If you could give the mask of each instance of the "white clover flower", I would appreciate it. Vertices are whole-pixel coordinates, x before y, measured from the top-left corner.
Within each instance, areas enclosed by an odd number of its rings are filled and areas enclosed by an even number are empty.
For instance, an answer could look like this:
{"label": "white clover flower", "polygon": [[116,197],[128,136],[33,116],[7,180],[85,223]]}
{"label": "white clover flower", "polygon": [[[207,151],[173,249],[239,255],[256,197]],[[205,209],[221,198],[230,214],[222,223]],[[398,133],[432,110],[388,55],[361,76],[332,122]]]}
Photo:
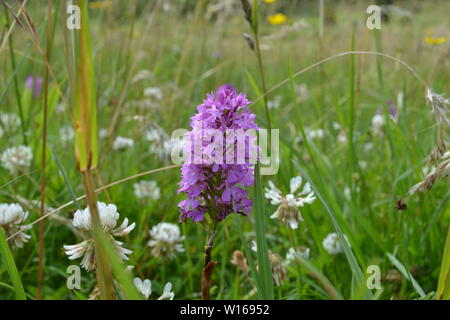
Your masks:
{"label": "white clover flower", "polygon": [[73,141],[75,137],[75,133],[73,128],[71,127],[73,126],[66,126],[59,129],[59,136],[62,142],[65,143]]}
{"label": "white clover flower", "polygon": [[164,258],[173,259],[177,252],[181,252],[185,251],[181,242],[185,239],[181,234],[179,226],[171,223],[162,222],[152,227],[152,228],[149,232],[151,239],[148,244],[152,249],[152,254],[158,257]]}
{"label": "white clover flower", "polygon": [[32,152],[30,148],[26,146],[18,146],[16,147],[12,147],[5,150],[2,154],[0,158],[3,166],[13,175],[14,175],[29,168],[31,164],[31,161],[33,156]]}
{"label": "white clover flower", "polygon": [[[116,228],[117,221],[121,215],[117,212],[117,207],[113,204],[106,204],[102,202],[97,202],[98,211],[101,224],[104,230],[112,239],[115,247],[121,259],[128,260],[128,255],[133,252],[123,247],[123,242],[118,241],[113,237],[123,237],[129,234],[135,227],[135,222],[128,226],[128,220],[126,217],[120,226]],[[69,257],[70,261],[78,258],[83,257],[81,264],[82,267],[88,271],[94,270],[96,265],[93,239],[89,239],[74,245],[64,245],[65,252]],[[92,231],[93,227],[91,216],[89,208],[82,210],[77,210],[74,215],[73,224],[75,227],[82,231]]]}
{"label": "white clover flower", "polygon": [[316,199],[309,183],[305,183],[302,191],[295,194],[302,184],[302,176],[298,176],[290,179],[290,193],[284,196],[278,188],[274,185],[272,181],[269,181],[269,187],[264,189],[266,190],[265,197],[271,200],[271,205],[279,205],[279,207],[271,217],[273,219],[278,218],[283,223],[287,224],[293,229],[298,229],[298,221],[303,221],[300,210],[299,208],[304,206],[306,204],[311,204]]}
{"label": "white clover flower", "polygon": [[269,109],[278,109],[280,107],[281,103],[281,96],[277,95],[279,96],[276,96],[272,99],[267,102],[267,105]]}
{"label": "white clover flower", "polygon": [[298,102],[302,102],[308,99],[310,95],[309,96],[309,91],[307,85],[305,84],[298,84],[300,85],[295,85],[296,95],[297,93]]}
{"label": "white clover flower", "polygon": [[145,279],[143,282],[140,278],[136,277],[133,281],[138,291],[147,299],[149,298],[152,292],[151,286],[152,288],[151,282],[149,279]]}
{"label": "white clover flower", "polygon": [[336,122],[333,122],[332,125],[334,130],[338,131],[342,128],[341,127],[340,123]]}
{"label": "white clover flower", "polygon": [[361,159],[358,163],[360,167],[362,170],[366,170],[368,167],[368,165],[366,161],[362,160]]}
{"label": "white clover flower", "polygon": [[374,146],[372,142],[368,142],[364,144],[363,148],[365,152],[368,152],[372,150]]}
{"label": "white clover flower", "polygon": [[139,199],[143,199],[147,198],[153,200],[158,200],[160,197],[160,189],[155,181],[141,181],[139,182],[134,184],[134,192],[135,196]]}
{"label": "white clover flower", "polygon": [[250,247],[252,251],[254,251],[256,254],[257,250],[257,244],[255,240],[252,240]]}
{"label": "white clover flower", "polygon": [[119,136],[117,136],[113,143],[113,149],[116,150],[122,150],[133,147],[134,143],[134,142],[132,139]]}
{"label": "white clover flower", "polygon": [[160,151],[159,157],[163,160],[165,160],[170,156],[173,154],[179,154],[182,149],[183,151],[183,148],[184,144],[183,139],[169,139],[165,141],[164,142],[162,148]]}
{"label": "white clover flower", "polygon": [[16,114],[10,113],[6,113],[0,112],[0,126],[3,130],[7,132],[11,132],[17,129],[20,125],[20,119]]}
{"label": "white clover flower", "polygon": [[164,99],[163,98],[163,92],[161,88],[155,87],[149,87],[144,89],[144,96],[158,100]]}
{"label": "white clover flower", "polygon": [[[328,234],[323,241],[322,244],[325,250],[331,255],[336,255],[343,252],[343,249],[338,237],[337,233],[333,232]],[[344,234],[344,238],[350,246],[348,239]]]}
{"label": "white clover flower", "polygon": [[149,129],[144,132],[144,139],[150,142],[162,143],[166,138],[167,140],[167,135],[164,131],[164,130],[159,127],[155,127]]}
{"label": "white clover flower", "polygon": [[384,115],[376,113],[372,119],[372,132],[374,136],[380,136],[383,134],[383,130],[386,122],[385,119]]}
{"label": "white clover flower", "polygon": [[[28,212],[25,212],[19,204],[14,203],[12,204],[0,204],[0,227],[4,229],[6,234],[8,237],[20,230],[21,224],[25,221],[28,216]],[[10,244],[16,247],[20,248],[29,240],[30,236],[22,232],[21,232],[10,240]]]}
{"label": "white clover flower", "polygon": [[305,259],[306,260],[310,258],[310,249],[306,247],[301,246],[301,247],[296,248],[290,247],[286,255],[286,259],[288,263],[296,263],[300,260],[299,258]]}
{"label": "white clover flower", "polygon": [[163,293],[158,299],[159,300],[173,300],[174,298],[174,292],[170,290],[172,290],[172,286],[171,282],[169,282],[164,286]]}
{"label": "white clover flower", "polygon": [[104,128],[101,128],[99,131],[99,137],[100,139],[104,139],[108,137],[108,130]]}
{"label": "white clover flower", "polygon": [[325,132],[323,129],[319,128],[320,129],[307,129],[306,136],[307,134],[308,139],[312,140],[316,140],[316,139],[320,140],[324,138],[325,136]]}
{"label": "white clover flower", "polygon": [[337,138],[338,142],[342,144],[346,144],[348,140],[347,133],[343,130],[341,131],[340,131]]}

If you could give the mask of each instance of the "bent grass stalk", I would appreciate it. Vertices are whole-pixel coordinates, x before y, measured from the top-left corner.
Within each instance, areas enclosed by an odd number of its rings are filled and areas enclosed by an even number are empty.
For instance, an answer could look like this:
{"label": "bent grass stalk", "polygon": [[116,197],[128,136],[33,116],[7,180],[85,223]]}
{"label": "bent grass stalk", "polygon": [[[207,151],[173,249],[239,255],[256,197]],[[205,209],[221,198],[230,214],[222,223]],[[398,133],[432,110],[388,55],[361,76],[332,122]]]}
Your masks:
{"label": "bent grass stalk", "polygon": [[[35,220],[7,238],[7,241],[11,240],[21,232],[28,230],[34,225],[47,218],[72,205],[77,203],[79,201],[86,199],[87,194],[80,196],[73,200],[68,202],[53,210],[49,212],[43,216]],[[151,170],[134,175],[114,182],[104,186],[96,189],[95,192],[96,194],[114,186],[145,176],[155,173],[163,171],[180,167],[182,165],[174,165]]]}

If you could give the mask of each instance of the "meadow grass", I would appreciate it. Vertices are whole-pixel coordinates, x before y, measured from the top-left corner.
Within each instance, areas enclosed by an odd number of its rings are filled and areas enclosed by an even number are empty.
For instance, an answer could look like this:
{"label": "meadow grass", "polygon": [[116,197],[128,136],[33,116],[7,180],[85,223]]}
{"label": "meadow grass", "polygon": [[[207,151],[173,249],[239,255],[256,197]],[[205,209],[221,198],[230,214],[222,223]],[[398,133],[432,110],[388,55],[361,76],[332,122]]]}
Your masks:
{"label": "meadow grass", "polygon": [[[330,6],[326,1],[325,13],[319,15],[318,2],[280,1],[273,5],[259,3],[257,32],[248,24],[238,0],[235,11],[220,24],[220,15],[207,20],[208,1],[174,1],[169,11],[164,11],[164,1],[110,1],[107,7],[89,9],[93,75],[95,84],[88,79],[77,80],[76,31],[67,31],[65,5],[54,6],[50,12],[46,4],[27,3],[18,24],[7,8],[2,13],[3,32],[0,41],[0,112],[17,114],[21,125],[0,135],[0,154],[9,147],[25,144],[33,150],[32,166],[15,176],[0,167],[0,203],[19,202],[29,213],[27,224],[63,205],[70,203],[46,218],[42,235],[43,255],[39,260],[39,224],[26,231],[32,238],[21,248],[9,249],[0,232],[0,299],[36,299],[40,282],[42,299],[87,299],[97,283],[95,275],[82,270],[81,290],[67,290],[67,267],[79,260],[69,261],[62,246],[78,242],[82,239],[70,226],[75,210],[87,207],[85,194],[97,197],[101,201],[116,204],[121,217],[137,223],[135,229],[124,238],[125,246],[133,252],[124,265],[99,230],[98,246],[103,247],[114,278],[124,290],[120,298],[139,298],[131,282],[132,277],[151,279],[154,292],[162,293],[165,283],[172,282],[175,299],[199,299],[203,252],[207,229],[190,221],[180,225],[185,250],[170,261],[155,256],[147,244],[151,228],[161,222],[178,223],[179,213],[177,206],[184,196],[177,193],[180,176],[179,167],[152,153],[152,143],[145,140],[145,130],[149,124],[156,124],[169,134],[177,128],[187,128],[190,118],[206,94],[229,82],[255,102],[251,107],[259,126],[280,129],[280,168],[275,176],[260,176],[252,190],[254,209],[249,217],[233,214],[222,222],[215,239],[212,255],[218,263],[213,274],[211,292],[212,299],[245,299],[264,298],[287,299],[418,299],[437,291],[441,266],[448,266],[448,253],[443,253],[450,221],[448,178],[436,183],[431,190],[408,196],[409,189],[422,179],[427,156],[436,144],[435,118],[426,102],[423,81],[436,92],[449,96],[450,42],[432,45],[423,40],[427,36],[450,36],[450,26],[446,14],[450,9],[448,1],[399,1],[398,5],[412,11],[412,18],[399,18],[394,15],[376,33],[365,26],[367,3],[342,1]],[[86,192],[73,140],[63,141],[59,129],[76,123],[78,115],[72,101],[76,83],[96,92],[96,118],[88,118],[95,132],[105,128],[107,134],[98,140],[98,165],[91,168],[92,187]],[[303,221],[295,231],[270,216],[276,209],[263,195],[270,179],[286,194],[291,178],[298,175],[309,181],[318,199],[302,208]],[[285,258],[289,248],[298,246],[310,247],[310,258],[286,266],[286,278],[279,287],[272,283],[268,251]],[[142,179],[156,180],[161,192],[159,200],[137,200],[132,185]],[[324,248],[321,241],[331,232],[337,232],[344,253],[331,256]],[[367,268],[372,264],[381,268],[382,290],[366,289]],[[48,84],[37,99],[24,85],[29,75],[46,77]],[[234,250],[244,251],[250,268],[248,275],[231,263]],[[378,109],[387,119],[381,135],[373,135],[372,120]],[[277,26],[268,24],[267,16],[281,10],[289,16],[287,23]],[[380,52],[405,62],[424,80],[419,80],[406,66],[383,55],[339,54],[350,51]],[[133,147],[121,150],[113,149],[116,136],[134,139]],[[163,98],[151,100],[143,94],[147,87],[161,88]],[[241,33],[249,33],[258,38],[256,56]],[[397,107],[398,122],[389,119],[389,99]],[[316,140],[309,135],[312,129],[324,129],[324,137]],[[269,102],[278,97],[280,106],[268,109]],[[306,85],[309,94],[298,94],[298,85]],[[315,67],[308,67],[333,55],[339,55]],[[38,282],[39,262],[43,267],[43,279]],[[396,210],[400,200],[406,203],[407,209]],[[253,239],[257,242],[258,252],[250,250]],[[133,266],[132,275],[124,270],[126,265]],[[340,132],[346,139],[346,143],[338,142]],[[41,205],[31,202],[40,199],[46,201]],[[17,3],[11,6],[15,12],[20,10]]]}

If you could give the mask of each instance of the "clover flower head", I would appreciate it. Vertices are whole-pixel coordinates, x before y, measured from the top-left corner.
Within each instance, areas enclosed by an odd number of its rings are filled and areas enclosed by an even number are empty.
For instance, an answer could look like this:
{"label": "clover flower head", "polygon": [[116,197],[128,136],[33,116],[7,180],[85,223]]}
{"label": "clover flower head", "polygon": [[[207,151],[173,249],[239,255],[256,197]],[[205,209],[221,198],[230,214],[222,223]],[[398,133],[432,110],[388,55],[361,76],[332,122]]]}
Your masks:
{"label": "clover flower head", "polygon": [[[211,216],[212,220],[221,221],[234,212],[244,215],[249,215],[252,205],[245,188],[253,184],[254,166],[257,156],[256,137],[247,135],[245,142],[240,144],[236,136],[229,137],[230,133],[255,131],[259,129],[255,122],[255,115],[248,108],[250,102],[243,93],[238,93],[232,85],[224,85],[213,94],[208,94],[206,99],[197,107],[198,113],[191,118],[191,125],[192,129],[186,136],[184,149],[188,155],[188,160],[181,168],[182,178],[179,191],[186,194],[186,199],[179,203],[180,221],[186,221],[188,218],[196,222],[202,221],[207,213]],[[208,136],[211,131],[215,132],[215,136]]]}
{"label": "clover flower head", "polygon": [[286,279],[286,271],[283,260],[279,255],[271,252],[269,252],[269,259],[271,264],[272,270],[272,276],[276,286],[281,286],[281,285]]}
{"label": "clover flower head", "polygon": [[308,128],[306,133],[308,138],[308,139],[313,140],[322,140],[325,136],[325,132],[324,130],[320,128],[316,129],[312,129]]}
{"label": "clover flower head", "polygon": [[[13,203],[11,204],[0,204],[0,227],[3,228],[7,236],[10,236],[20,230],[21,224],[25,221],[28,216],[28,212],[25,212],[19,204]],[[20,248],[29,240],[30,236],[22,232],[21,232],[10,240],[10,244],[16,247]]]}
{"label": "clover flower head", "polygon": [[74,140],[75,134],[74,129],[71,127],[73,126],[64,126],[66,127],[62,127],[59,131],[59,136],[62,142],[65,143],[70,142]]}
{"label": "clover flower head", "polygon": [[144,96],[155,99],[155,100],[159,100],[163,99],[163,92],[161,88],[155,87],[149,87],[144,89]]}
{"label": "clover flower head", "polygon": [[15,146],[17,147],[12,147],[5,150],[2,154],[0,158],[3,166],[13,175],[18,173],[24,171],[30,167],[31,161],[33,156],[32,152],[30,148],[26,146]]}
{"label": "clover flower head", "polygon": [[290,247],[286,255],[286,259],[288,263],[296,263],[301,259],[299,258],[306,260],[310,258],[310,249],[306,247],[301,246],[297,248]]}
{"label": "clover flower head", "polygon": [[280,107],[281,103],[281,96],[277,95],[272,99],[268,101],[267,105],[269,109],[278,109]]}
{"label": "clover flower head", "polygon": [[[135,227],[135,223],[128,225],[129,221],[126,217],[120,226],[116,227],[120,215],[117,211],[117,207],[113,204],[106,204],[102,202],[97,202],[98,211],[101,225],[103,229],[111,238],[119,256],[123,260],[128,260],[128,255],[133,252],[124,247],[122,242],[115,239],[115,237],[123,237],[129,234]],[[96,264],[93,239],[89,239],[74,245],[64,245],[65,253],[69,258],[71,260],[77,259],[83,257],[81,264],[82,267],[88,271],[95,270]],[[82,231],[92,231],[93,227],[91,216],[89,208],[82,210],[77,210],[74,215],[73,226]]]}
{"label": "clover flower head", "polygon": [[[333,232],[328,234],[323,241],[322,244],[325,250],[331,255],[336,255],[343,252],[343,248],[339,240],[337,233]],[[349,243],[347,237],[344,235],[345,240]]]}
{"label": "clover flower head", "polygon": [[113,143],[113,149],[116,150],[122,150],[133,147],[134,143],[134,142],[132,139],[119,136],[117,136]]}
{"label": "clover flower head", "polygon": [[297,229],[299,221],[303,221],[300,210],[299,208],[304,206],[306,204],[311,204],[316,198],[309,183],[305,183],[301,191],[297,192],[302,185],[302,176],[298,176],[290,179],[290,193],[284,196],[280,190],[276,187],[272,181],[269,181],[269,187],[265,187],[265,197],[271,200],[271,205],[278,205],[277,211],[270,217],[273,219],[278,219],[283,223],[289,225],[293,229]]}
{"label": "clover flower head", "polygon": [[167,140],[167,135],[163,129],[159,127],[154,127],[147,129],[144,133],[144,137],[146,141],[157,143],[162,143],[166,138]]}
{"label": "clover flower head", "polygon": [[160,190],[156,182],[154,181],[146,181],[144,180],[134,184],[134,192],[135,196],[139,199],[145,199],[147,198],[153,200],[158,200],[160,197]]}
{"label": "clover flower head", "polygon": [[185,251],[181,242],[185,239],[181,234],[179,226],[171,223],[162,222],[152,227],[153,228],[148,232],[151,238],[147,244],[152,248],[152,254],[158,257],[163,258],[173,259],[176,253],[179,253]]}
{"label": "clover flower head", "polygon": [[383,129],[386,123],[384,115],[383,115],[379,112],[377,112],[373,117],[371,121],[372,121],[372,132],[374,136],[379,136],[383,135]]}
{"label": "clover flower head", "polygon": [[149,128],[144,131],[144,139],[150,143],[150,152],[155,155],[159,157],[161,160],[166,161],[172,153],[176,147],[178,151],[182,150],[183,139],[174,139],[170,137],[163,129],[155,124],[152,124]]}
{"label": "clover flower head", "polygon": [[341,130],[338,135],[337,138],[338,142],[342,144],[346,144],[348,141],[348,136],[346,132],[344,131],[346,130]]}
{"label": "clover flower head", "polygon": [[0,128],[7,132],[11,132],[17,129],[20,125],[20,119],[16,114],[12,113],[8,113],[0,112]]}

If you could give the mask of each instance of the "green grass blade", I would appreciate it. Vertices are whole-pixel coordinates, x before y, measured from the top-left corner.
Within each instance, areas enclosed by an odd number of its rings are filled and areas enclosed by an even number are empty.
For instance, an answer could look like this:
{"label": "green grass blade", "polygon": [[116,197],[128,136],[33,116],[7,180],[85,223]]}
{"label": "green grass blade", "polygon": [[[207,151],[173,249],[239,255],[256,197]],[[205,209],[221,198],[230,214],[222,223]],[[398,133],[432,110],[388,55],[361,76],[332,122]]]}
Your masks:
{"label": "green grass blade", "polygon": [[300,264],[307,272],[310,276],[314,278],[320,283],[327,293],[330,298],[334,300],[342,300],[344,299],[342,295],[329,280],[322,272],[316,268],[308,261],[300,257],[297,257],[298,260]]}
{"label": "green grass blade", "polygon": [[116,279],[120,285],[120,289],[122,289],[126,299],[131,300],[142,300],[142,298],[139,294],[132,280],[131,274],[126,272],[125,267],[118,255],[116,250],[109,239],[105,235],[101,230],[97,230],[96,233],[102,247],[108,258],[113,273]]}
{"label": "green grass blade", "polygon": [[261,294],[264,299],[274,299],[271,264],[270,263],[266,235],[266,223],[265,225],[266,213],[263,198],[259,164],[257,164],[255,168],[254,206],[254,214],[256,229],[257,256],[259,269],[258,276],[262,285],[263,292]]}
{"label": "green grass blade", "polygon": [[414,288],[421,298],[425,297],[425,292],[404,265],[393,255],[389,253],[387,253],[387,255],[389,259],[392,263],[407,280],[410,281]]}
{"label": "green grass blade", "polygon": [[97,166],[98,159],[97,136],[96,94],[96,89],[94,79],[94,73],[88,15],[87,4],[87,0],[79,0],[77,2],[81,9],[81,30],[79,30],[79,38],[76,57],[76,69],[77,67],[74,95],[73,93],[75,138],[75,144],[77,160],[80,170],[84,171],[89,168],[92,169]]}
{"label": "green grass blade", "polygon": [[442,259],[442,263],[440,271],[438,286],[437,291],[437,299],[441,300],[442,299],[446,300],[450,299],[450,226],[447,233],[446,242]]}
{"label": "green grass blade", "polygon": [[259,294],[262,299],[263,299],[263,285],[260,281],[260,278],[258,277],[256,265],[253,256],[244,236],[242,229],[242,225],[238,218],[239,223],[238,221],[237,224],[237,228],[239,231],[240,236],[245,255],[247,259],[250,269],[250,274],[255,284]]}
{"label": "green grass blade", "polygon": [[26,296],[24,290],[19,273],[18,272],[13,256],[5,237],[4,232],[2,228],[0,228],[0,251],[3,262],[6,269],[8,273],[13,286],[16,293],[16,300],[26,300]]}
{"label": "green grass blade", "polygon": [[[328,215],[337,234],[338,234],[338,238],[351,269],[357,283],[357,289],[365,286],[365,280],[364,275],[360,266],[350,246],[346,240],[345,240],[343,231],[339,224],[337,219],[330,206],[322,194],[305,171],[301,166],[294,162],[303,177],[309,182],[311,187],[314,191],[318,199],[320,200],[324,207],[326,212]],[[373,296],[371,292],[367,288],[365,298],[371,299]]]}
{"label": "green grass blade", "polygon": [[77,209],[81,210],[82,209],[78,201],[77,202],[77,197],[73,188],[72,184],[71,184],[63,165],[58,156],[54,148],[50,147],[54,159],[68,189],[71,196],[73,202],[74,202],[77,207]]}

